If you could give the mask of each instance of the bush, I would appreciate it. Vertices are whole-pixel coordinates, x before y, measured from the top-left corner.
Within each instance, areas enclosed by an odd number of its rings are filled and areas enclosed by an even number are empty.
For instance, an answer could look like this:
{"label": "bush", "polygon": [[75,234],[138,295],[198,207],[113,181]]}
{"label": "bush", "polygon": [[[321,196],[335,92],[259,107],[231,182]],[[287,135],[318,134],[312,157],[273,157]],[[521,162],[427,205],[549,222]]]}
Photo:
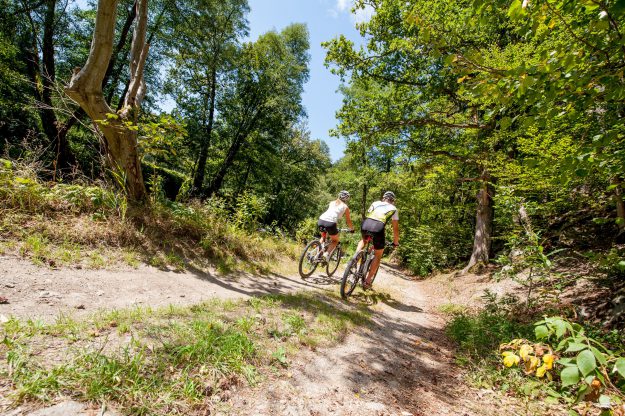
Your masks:
{"label": "bush", "polygon": [[621,403],[625,396],[625,357],[617,356],[600,342],[587,336],[583,327],[559,317],[547,317],[535,324],[535,338],[538,342],[532,342],[525,339],[516,339],[501,345],[503,364],[507,367],[521,367],[526,376],[534,376],[545,381],[544,389],[552,397],[561,398],[574,403],[582,401],[597,402],[604,408],[609,408],[616,403]]}

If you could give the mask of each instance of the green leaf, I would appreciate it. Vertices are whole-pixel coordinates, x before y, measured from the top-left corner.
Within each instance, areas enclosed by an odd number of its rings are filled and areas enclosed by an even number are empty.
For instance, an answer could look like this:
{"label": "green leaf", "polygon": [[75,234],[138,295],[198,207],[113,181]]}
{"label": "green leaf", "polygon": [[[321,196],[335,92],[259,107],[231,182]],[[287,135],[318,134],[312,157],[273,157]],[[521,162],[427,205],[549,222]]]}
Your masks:
{"label": "green leaf", "polygon": [[585,349],[589,347],[585,344],[574,342],[570,342],[565,352],[577,352]]}
{"label": "green leaf", "polygon": [[556,329],[556,338],[560,338],[565,334],[567,329],[566,322],[560,319],[558,319],[553,322],[553,325]]}
{"label": "green leaf", "polygon": [[596,369],[597,366],[595,357],[593,353],[589,350],[585,350],[578,353],[576,361],[577,365],[583,376],[586,376]]}
{"label": "green leaf", "polygon": [[560,376],[562,383],[562,387],[566,387],[568,386],[577,384],[580,380],[580,375],[579,371],[577,367],[565,367],[561,372]]}
{"label": "green leaf", "polygon": [[618,373],[621,377],[625,378],[625,358],[621,357],[622,358],[618,358],[615,364],[614,370],[613,371]]}
{"label": "green leaf", "polygon": [[522,2],[519,0],[514,0],[511,5],[508,11],[508,16],[512,19],[516,19],[522,15],[523,11],[522,6]]}
{"label": "green leaf", "polygon": [[602,353],[596,348],[592,346],[591,345],[590,349],[599,363],[601,364],[599,365],[605,366],[607,365],[607,361],[604,354]]}
{"label": "green leaf", "polygon": [[535,328],[535,335],[538,340],[548,338],[549,334],[549,331],[546,325],[540,325]]}
{"label": "green leaf", "polygon": [[574,359],[572,358],[562,358],[556,361],[556,362],[561,365],[566,366],[572,366],[576,367],[576,364]]}

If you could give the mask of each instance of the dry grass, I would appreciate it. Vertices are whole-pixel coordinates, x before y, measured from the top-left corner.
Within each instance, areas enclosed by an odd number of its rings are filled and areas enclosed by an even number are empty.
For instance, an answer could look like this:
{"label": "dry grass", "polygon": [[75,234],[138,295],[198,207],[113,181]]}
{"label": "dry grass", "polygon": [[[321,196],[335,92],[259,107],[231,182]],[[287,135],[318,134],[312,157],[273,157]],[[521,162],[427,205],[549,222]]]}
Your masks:
{"label": "dry grass", "polygon": [[235,269],[267,270],[270,265],[284,258],[291,259],[295,257],[296,247],[292,242],[273,236],[261,236],[238,227],[231,220],[227,211],[215,201],[182,203],[154,199],[145,207],[130,207],[123,195],[104,186],[46,184],[38,180],[34,171],[13,162],[0,159],[0,253],[18,253],[39,263],[54,266],[63,264],[97,268],[125,263],[135,266],[138,260],[158,267],[185,268],[188,264],[196,267],[215,266],[224,271]]}

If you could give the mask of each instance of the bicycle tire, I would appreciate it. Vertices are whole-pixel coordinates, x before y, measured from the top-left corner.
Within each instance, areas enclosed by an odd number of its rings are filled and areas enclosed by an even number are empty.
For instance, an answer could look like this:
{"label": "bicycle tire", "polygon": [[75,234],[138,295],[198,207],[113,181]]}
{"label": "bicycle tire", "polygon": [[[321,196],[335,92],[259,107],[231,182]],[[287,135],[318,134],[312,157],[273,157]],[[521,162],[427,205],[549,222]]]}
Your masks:
{"label": "bicycle tire", "polygon": [[364,256],[364,252],[360,251],[349,261],[347,265],[341,281],[340,290],[341,298],[346,299],[351,295],[358,283],[361,278],[359,274],[362,269],[362,261]]}
{"label": "bicycle tire", "polygon": [[[332,254],[329,260],[326,265],[326,272],[329,277],[332,277],[338,268],[342,257],[342,251],[340,245],[338,245]],[[336,259],[336,263],[333,268],[331,271],[331,264],[333,264],[333,259]]]}
{"label": "bicycle tire", "polygon": [[307,255],[311,249],[317,249],[321,247],[321,244],[319,240],[314,240],[309,243],[306,246],[300,257],[298,266],[298,270],[301,278],[304,279],[310,276],[316,269],[319,263],[310,263],[312,266],[309,272],[304,272],[303,267],[305,260],[310,260],[310,257],[307,257]]}

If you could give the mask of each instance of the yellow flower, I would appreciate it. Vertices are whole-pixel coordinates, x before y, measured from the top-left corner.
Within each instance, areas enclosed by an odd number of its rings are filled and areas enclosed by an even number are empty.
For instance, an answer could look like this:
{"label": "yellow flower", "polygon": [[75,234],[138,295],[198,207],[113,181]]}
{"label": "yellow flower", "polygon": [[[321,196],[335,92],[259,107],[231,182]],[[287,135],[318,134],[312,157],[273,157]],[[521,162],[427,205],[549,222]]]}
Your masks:
{"label": "yellow flower", "polygon": [[543,357],[543,365],[549,370],[553,368],[553,364],[555,359],[555,356],[552,354],[545,354]]}
{"label": "yellow flower", "polygon": [[515,354],[511,353],[511,354],[506,355],[503,360],[503,362],[506,367],[511,367],[515,365],[518,365],[520,361],[520,357]]}

